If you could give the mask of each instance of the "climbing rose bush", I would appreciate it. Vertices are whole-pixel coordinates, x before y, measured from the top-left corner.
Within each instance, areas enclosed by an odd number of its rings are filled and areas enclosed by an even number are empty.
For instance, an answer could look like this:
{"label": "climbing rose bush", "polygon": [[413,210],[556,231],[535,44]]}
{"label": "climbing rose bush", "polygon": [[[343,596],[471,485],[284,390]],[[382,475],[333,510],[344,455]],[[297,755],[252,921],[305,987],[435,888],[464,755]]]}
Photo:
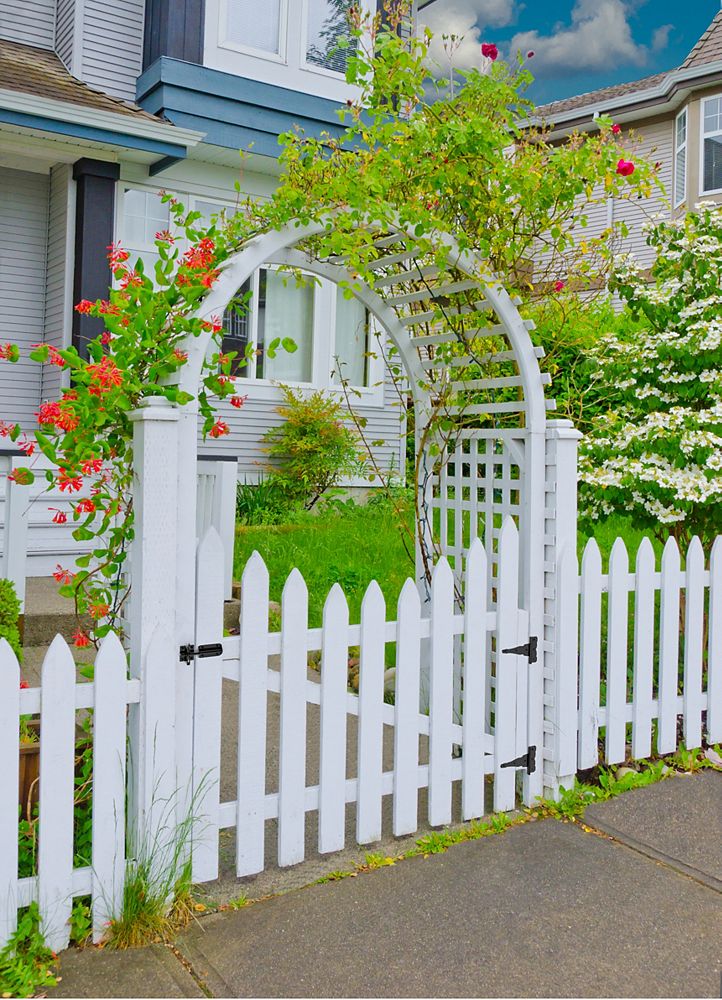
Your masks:
{"label": "climbing rose bush", "polygon": [[636,525],[664,538],[670,531],[685,546],[695,534],[708,546],[722,529],[722,206],[701,202],[696,211],[676,221],[656,223],[648,233],[648,243],[658,251],[650,285],[631,260],[621,263],[613,284],[633,315],[645,324],[631,339],[610,336],[599,346],[597,379],[614,390],[613,407],[597,418],[581,449],[581,511],[592,521],[611,514],[631,515]]}

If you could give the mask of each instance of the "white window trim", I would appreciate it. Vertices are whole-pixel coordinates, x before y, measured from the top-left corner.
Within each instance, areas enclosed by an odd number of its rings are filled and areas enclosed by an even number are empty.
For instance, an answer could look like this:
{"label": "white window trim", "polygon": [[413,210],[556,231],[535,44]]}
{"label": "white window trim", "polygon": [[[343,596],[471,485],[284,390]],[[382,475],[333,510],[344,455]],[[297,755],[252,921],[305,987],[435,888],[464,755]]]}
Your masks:
{"label": "white window trim", "polygon": [[[306,62],[306,40],[308,17],[308,0],[282,0],[282,9],[281,44],[282,58],[275,54],[243,47],[236,43],[225,40],[226,28],[227,0],[206,0],[203,65],[207,67],[260,82],[322,97],[341,103],[358,96],[358,89],[347,84],[342,74]],[[375,0],[361,0],[362,8],[372,15],[375,10]]]}
{"label": "white window trim", "polygon": [[[343,387],[331,381],[334,353],[334,338],[331,333],[335,330],[337,284],[321,279],[314,282],[312,369],[312,382],[283,381],[294,388],[311,392],[320,389],[332,396],[344,397]],[[384,362],[380,350],[373,350],[378,333],[384,337],[371,316],[368,349],[368,386],[349,386],[352,403],[364,406],[383,407],[385,375]],[[126,190],[135,190],[158,195],[159,189],[151,184],[120,180],[117,185],[115,216],[115,239],[133,253],[156,253],[157,249],[154,243],[141,247],[128,247],[124,239],[124,198]],[[237,394],[252,398],[281,399],[278,379],[255,378],[255,361],[254,357],[251,377],[235,377],[234,382]],[[199,193],[177,192],[186,209],[194,209],[197,202],[213,202],[234,211],[236,206],[212,193]],[[258,312],[254,308],[250,317],[249,342],[257,343]],[[252,276],[252,290],[256,299],[258,294],[258,271]],[[183,244],[179,240],[176,245],[183,249]],[[270,261],[266,266],[274,267]]]}
{"label": "white window trim", "polygon": [[[674,207],[676,208],[685,203],[687,196],[689,165],[689,121],[686,107],[675,118],[674,134],[673,191]],[[678,166],[678,159],[679,153],[684,149],[685,157],[685,166],[681,197],[677,198],[678,176],[677,172]],[[678,132],[679,122],[684,117],[685,139],[682,144],[678,144]]]}
{"label": "white window trim", "polygon": [[722,137],[722,128],[716,130],[711,132],[706,132],[704,123],[705,113],[705,105],[712,100],[722,100],[722,94],[716,94],[702,99],[700,105],[700,147],[699,186],[701,195],[712,195],[722,193],[722,187],[707,190],[704,186],[704,151],[706,138]]}

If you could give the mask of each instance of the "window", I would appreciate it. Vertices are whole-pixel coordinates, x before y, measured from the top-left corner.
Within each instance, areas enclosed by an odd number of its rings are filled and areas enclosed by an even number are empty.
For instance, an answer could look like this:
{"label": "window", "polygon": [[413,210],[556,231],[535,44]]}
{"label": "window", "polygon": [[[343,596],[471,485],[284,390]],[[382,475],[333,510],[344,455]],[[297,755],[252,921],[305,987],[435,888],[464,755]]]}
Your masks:
{"label": "window", "polygon": [[154,278],[155,264],[159,259],[155,244],[155,233],[169,228],[169,206],[163,203],[157,192],[129,188],[124,190],[122,200],[122,212],[121,239],[123,246],[131,252],[131,261],[133,265],[138,257],[142,258],[145,273],[150,277]]}
{"label": "window", "polygon": [[334,353],[332,359],[332,381],[337,384],[342,380],[355,387],[367,387],[369,383],[369,353],[368,349],[369,313],[357,298],[345,299],[342,288],[336,287],[336,312]]}
{"label": "window", "polygon": [[703,193],[710,193],[722,191],[722,96],[705,99],[702,103],[702,167]]}
{"label": "window", "polygon": [[348,35],[349,24],[348,15],[353,0],[307,0],[306,62],[340,74],[345,73],[348,49],[338,49],[339,40]]}
{"label": "window", "polygon": [[674,183],[674,204],[676,208],[686,200],[687,144],[687,112],[685,108],[676,118],[675,133],[675,160]]}
{"label": "window", "polygon": [[238,47],[280,56],[282,52],[282,46],[286,14],[286,0],[266,0],[260,5],[257,0],[225,0],[225,40]]}

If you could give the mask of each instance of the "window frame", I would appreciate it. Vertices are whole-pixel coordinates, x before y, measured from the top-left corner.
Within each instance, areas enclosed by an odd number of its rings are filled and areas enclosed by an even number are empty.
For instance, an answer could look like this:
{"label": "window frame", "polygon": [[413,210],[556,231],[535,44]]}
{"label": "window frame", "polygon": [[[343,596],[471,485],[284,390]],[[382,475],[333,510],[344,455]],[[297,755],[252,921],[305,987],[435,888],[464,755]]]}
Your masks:
{"label": "window frame", "polygon": [[702,98],[700,102],[700,114],[699,118],[700,130],[700,153],[699,184],[700,196],[705,195],[713,195],[722,194],[722,186],[712,189],[705,189],[704,167],[705,141],[708,138],[722,137],[722,127],[710,132],[705,131],[705,107],[707,103],[713,100],[720,102],[719,115],[722,116],[722,92]]}
{"label": "window frame", "polygon": [[[322,389],[330,394],[344,396],[344,387],[332,380],[335,352],[336,306],[337,284],[308,272],[313,282],[313,309],[311,382],[283,381],[296,389],[311,391]],[[382,350],[374,350],[374,339],[383,338],[383,330],[370,314],[367,342],[368,386],[348,386],[359,405],[383,407],[385,376]],[[124,207],[126,191],[133,190],[157,196],[160,189],[150,184],[122,179],[116,185],[115,238],[133,254],[158,253],[154,243],[141,247],[128,245],[124,237]],[[278,379],[256,377],[256,357],[249,363],[249,375],[234,376],[236,391],[243,395],[247,394],[254,398],[274,398],[278,388]],[[195,209],[197,202],[212,202],[224,209],[235,210],[235,204],[211,193],[196,192],[178,191],[178,196],[188,209]],[[258,310],[252,306],[249,317],[249,343],[257,346],[258,328]],[[252,303],[258,301],[259,269],[251,277]],[[269,260],[263,267],[277,269],[282,265]],[[185,245],[179,240],[176,246],[183,250]],[[289,280],[294,281],[293,276],[289,272]]]}
{"label": "window frame", "polygon": [[[688,110],[685,106],[675,118],[674,130],[673,197],[674,208],[678,208],[686,202],[687,196],[689,165],[689,121]],[[678,197],[678,188],[679,184],[678,167],[679,154],[684,150],[684,173],[681,197]],[[679,122],[684,119],[684,142],[679,144]]]}

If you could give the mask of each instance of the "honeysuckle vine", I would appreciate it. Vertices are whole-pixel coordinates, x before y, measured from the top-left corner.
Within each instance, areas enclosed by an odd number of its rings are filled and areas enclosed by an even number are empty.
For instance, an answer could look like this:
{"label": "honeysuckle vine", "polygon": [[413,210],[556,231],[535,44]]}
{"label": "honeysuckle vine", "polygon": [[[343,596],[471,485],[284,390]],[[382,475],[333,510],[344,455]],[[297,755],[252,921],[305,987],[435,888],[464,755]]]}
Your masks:
{"label": "honeysuckle vine", "polygon": [[[305,251],[322,258],[343,256],[355,282],[376,285],[374,240],[390,227],[402,227],[414,239],[416,267],[435,263],[441,273],[450,270],[447,233],[461,249],[478,252],[488,269],[527,297],[559,293],[570,280],[582,285],[605,275],[620,227],[595,236],[586,235],[587,208],[607,198],[636,198],[649,194],[656,182],[655,168],[633,154],[634,140],[607,119],[599,118],[595,132],[552,143],[550,130],[534,121],[534,110],[523,94],[532,77],[526,64],[504,65],[493,42],[486,42],[476,70],[454,70],[455,90],[429,72],[429,32],[405,41],[396,30],[407,9],[406,0],[387,0],[386,24],[351,7],[346,76],[355,96],[340,109],[341,135],[312,137],[295,130],[281,139],[279,186],[267,201],[239,200],[238,209],[205,225],[170,192],[162,195],[170,210],[170,228],[156,233],[157,261],[151,271],[119,244],[107,249],[114,282],[106,300],[77,302],[75,309],[103,322],[83,357],[76,349],[39,344],[29,353],[33,361],[62,368],[66,386],[58,398],[41,402],[34,429],[0,424],[0,434],[11,437],[28,455],[28,468],[15,472],[16,481],[30,484],[38,450],[51,462],[46,482],[69,498],[74,538],[88,542],[92,552],[55,572],[62,593],[74,597],[77,609],[94,627],[78,627],[76,645],[94,643],[118,623],[127,592],[122,575],[133,535],[131,413],[146,396],[160,395],[182,407],[193,399],[177,387],[189,338],[210,334],[213,343],[197,394],[203,433],[217,439],[230,433],[224,406],[243,407],[232,371],[247,360],[222,351],[222,316],[204,314],[203,302],[229,257],[255,236],[291,224],[322,223],[322,233],[304,242]],[[442,384],[434,388],[434,429],[443,437],[449,414]],[[17,345],[0,345],[0,359],[9,364],[19,360]],[[469,345],[462,323],[449,325],[480,359],[486,345]],[[268,353],[295,348],[290,337],[265,346]],[[68,518],[63,509],[48,508],[48,518],[59,524]],[[400,362],[391,352],[388,361],[395,378],[401,378]],[[233,307],[248,308],[243,297]]]}

